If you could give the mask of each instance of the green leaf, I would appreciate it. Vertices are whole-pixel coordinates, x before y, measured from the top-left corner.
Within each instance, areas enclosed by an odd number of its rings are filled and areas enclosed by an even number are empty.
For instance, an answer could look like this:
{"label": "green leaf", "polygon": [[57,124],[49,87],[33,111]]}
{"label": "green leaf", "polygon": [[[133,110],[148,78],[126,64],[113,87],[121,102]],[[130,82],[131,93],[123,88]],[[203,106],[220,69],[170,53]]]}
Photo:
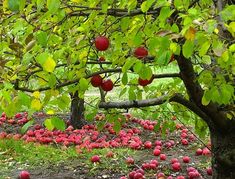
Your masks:
{"label": "green leaf", "polygon": [[120,131],[121,129],[121,122],[120,124],[119,120],[115,120],[114,123],[114,124],[113,128],[116,133]]}
{"label": "green leaf", "polygon": [[51,88],[52,88],[56,85],[57,81],[56,76],[54,74],[50,74],[49,80],[48,83]]}
{"label": "green leaf", "polygon": [[127,70],[129,70],[136,62],[135,58],[128,58],[126,61],[126,62],[123,67],[122,70],[123,73],[127,72]]}
{"label": "green leaf", "polygon": [[49,130],[52,131],[55,127],[52,122],[52,120],[53,119],[49,118],[45,120],[44,123],[45,127]]}
{"label": "green leaf", "polygon": [[106,123],[106,121],[100,121],[97,123],[97,127],[98,131],[101,131],[104,127]]}
{"label": "green leaf", "polygon": [[134,91],[136,89],[134,87],[130,87],[129,90],[129,100],[136,100],[136,95]]}
{"label": "green leaf", "polygon": [[47,33],[42,31],[41,31],[37,33],[36,37],[37,41],[42,47],[46,47],[47,45],[48,38],[47,37]]}
{"label": "green leaf", "polygon": [[24,93],[20,91],[18,94],[19,99],[19,103],[22,105],[29,107],[30,107],[31,101],[31,97],[27,94]]}
{"label": "green leaf", "polygon": [[202,98],[202,101],[201,101],[204,106],[206,106],[210,103],[211,99],[211,95],[210,95],[209,91],[204,91],[204,94]]}
{"label": "green leaf", "polygon": [[122,31],[126,31],[129,27],[131,21],[129,17],[124,17],[126,18],[122,18],[120,23]]}
{"label": "green leaf", "polygon": [[207,41],[200,47],[199,54],[199,56],[201,56],[205,55],[210,47],[210,43],[211,42]]}
{"label": "green leaf", "polygon": [[19,0],[8,0],[8,8],[12,11],[14,12],[19,11],[20,6],[20,2],[22,1]]}
{"label": "green leaf", "polygon": [[154,125],[154,130],[155,132],[159,132],[160,128],[160,126],[161,122],[159,120],[155,126]]}
{"label": "green leaf", "polygon": [[50,13],[52,13],[52,14],[57,12],[59,10],[60,4],[60,0],[47,0],[47,7]]}
{"label": "green leaf", "polygon": [[133,41],[134,46],[139,46],[143,43],[142,32],[139,32],[134,36]]}
{"label": "green leaf", "polygon": [[89,81],[87,79],[83,78],[82,77],[79,81],[79,90],[86,91],[88,89],[89,85]]}
{"label": "green leaf", "polygon": [[141,69],[143,64],[142,61],[138,60],[135,64],[133,68],[134,70],[134,72],[138,73],[138,75]]}
{"label": "green leaf", "polygon": [[152,6],[155,1],[156,0],[148,0],[144,1],[141,5],[141,9],[143,13],[144,11],[144,13],[148,11],[151,6]]}
{"label": "green leaf", "polygon": [[58,117],[52,117],[51,120],[52,125],[57,129],[63,131],[66,129],[66,125],[63,119],[61,119]]}
{"label": "green leaf", "polygon": [[23,127],[21,129],[21,133],[23,134],[27,131],[29,127],[33,126],[34,122],[34,120],[31,120],[29,121],[23,125]]}
{"label": "green leaf", "polygon": [[184,43],[183,48],[183,54],[185,58],[188,58],[192,56],[194,49],[194,41],[188,40]]}
{"label": "green leaf", "polygon": [[126,86],[120,93],[119,96],[119,98],[125,94],[127,90]]}
{"label": "green leaf", "polygon": [[234,87],[232,85],[226,84],[222,84],[220,87],[220,93],[221,97],[220,95],[221,103],[223,104],[227,104],[231,101],[229,100],[232,100],[232,96],[234,95]]}
{"label": "green leaf", "polygon": [[128,83],[128,78],[127,73],[124,73],[122,77],[122,84],[125,85]]}

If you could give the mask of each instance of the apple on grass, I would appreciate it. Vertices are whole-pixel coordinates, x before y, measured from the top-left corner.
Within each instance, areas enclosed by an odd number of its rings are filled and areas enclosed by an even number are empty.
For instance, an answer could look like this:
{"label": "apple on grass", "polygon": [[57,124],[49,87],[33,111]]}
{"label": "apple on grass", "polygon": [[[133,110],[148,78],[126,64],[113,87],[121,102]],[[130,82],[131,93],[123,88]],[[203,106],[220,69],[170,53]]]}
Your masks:
{"label": "apple on grass", "polygon": [[95,155],[91,157],[91,162],[95,163],[100,162],[100,157],[97,155]]}

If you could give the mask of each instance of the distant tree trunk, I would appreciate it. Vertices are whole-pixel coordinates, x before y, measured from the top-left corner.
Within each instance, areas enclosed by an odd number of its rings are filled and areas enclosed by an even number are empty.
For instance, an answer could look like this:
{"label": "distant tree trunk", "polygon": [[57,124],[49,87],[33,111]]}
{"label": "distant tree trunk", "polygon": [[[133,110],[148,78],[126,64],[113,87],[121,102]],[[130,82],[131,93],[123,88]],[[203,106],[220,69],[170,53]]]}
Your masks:
{"label": "distant tree trunk", "polygon": [[70,122],[73,127],[79,129],[83,127],[86,123],[86,121],[84,117],[85,108],[84,103],[84,99],[79,98],[78,92],[77,90],[74,94],[70,94],[71,98],[71,111]]}
{"label": "distant tree trunk", "polygon": [[235,131],[232,133],[227,133],[223,134],[216,131],[211,130],[210,132],[211,136],[212,152],[213,179],[235,179]]}

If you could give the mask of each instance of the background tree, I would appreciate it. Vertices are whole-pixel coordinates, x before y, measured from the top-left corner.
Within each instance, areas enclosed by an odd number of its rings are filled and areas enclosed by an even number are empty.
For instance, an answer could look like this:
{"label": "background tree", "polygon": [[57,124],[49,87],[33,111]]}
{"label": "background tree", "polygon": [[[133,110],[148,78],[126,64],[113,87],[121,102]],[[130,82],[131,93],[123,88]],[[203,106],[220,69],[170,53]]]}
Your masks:
{"label": "background tree", "polygon": [[[202,1],[176,0],[171,2],[162,0],[158,1],[153,0],[139,1],[135,0],[125,1],[108,0],[104,1],[85,1],[73,0],[69,1],[51,0],[24,1],[4,0],[1,6],[1,57],[1,89],[0,94],[1,110],[12,116],[16,111],[22,111],[26,110],[32,113],[41,109],[46,106],[58,105],[63,111],[69,105],[70,101],[74,104],[71,108],[74,115],[83,108],[83,97],[89,87],[91,77],[100,74],[105,81],[109,76],[113,81],[114,85],[122,84],[123,88],[121,94],[128,93],[129,100],[124,102],[105,102],[105,94],[102,89],[108,89],[101,86],[101,101],[98,106],[105,109],[116,108],[138,108],[169,103],[175,105],[180,104],[191,110],[206,122],[210,130],[213,154],[212,159],[214,178],[235,178],[235,157],[234,93],[235,55],[235,7],[232,1],[214,1],[208,0]],[[177,65],[179,69],[171,73],[163,74],[155,73],[174,59],[178,62],[169,65]],[[157,78],[173,78],[168,87],[158,88],[149,83]],[[95,39],[100,36],[104,36],[109,39],[109,47],[104,50],[96,48]],[[76,118],[83,119],[83,112],[78,117],[72,117],[74,126],[79,128],[84,122],[76,122]],[[149,53],[143,52],[141,56],[134,50],[139,47],[144,48]],[[146,96],[143,101],[142,93],[152,91],[152,95]],[[103,57],[107,60],[97,60]],[[149,80],[146,84],[142,80]],[[78,105],[81,101],[80,110]]]}

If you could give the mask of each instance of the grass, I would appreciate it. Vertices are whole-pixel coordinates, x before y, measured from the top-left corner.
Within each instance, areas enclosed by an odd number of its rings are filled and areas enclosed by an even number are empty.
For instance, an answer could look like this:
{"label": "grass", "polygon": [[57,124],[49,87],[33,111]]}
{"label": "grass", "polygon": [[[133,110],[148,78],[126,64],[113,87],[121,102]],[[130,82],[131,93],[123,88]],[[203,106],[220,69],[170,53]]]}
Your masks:
{"label": "grass", "polygon": [[[48,169],[52,166],[54,168],[60,165],[72,166],[78,164],[85,167],[89,169],[89,174],[94,175],[98,172],[105,170],[123,172],[123,173],[129,170],[125,162],[125,158],[129,156],[137,155],[136,151],[125,148],[121,148],[111,149],[107,148],[101,149],[95,149],[91,151],[85,151],[81,154],[78,154],[73,146],[66,148],[49,145],[43,145],[31,143],[26,143],[20,140],[18,141],[10,139],[4,139],[0,141],[0,179],[4,179],[9,178],[12,174],[17,172],[21,170],[35,170],[38,168],[44,168]],[[99,155],[101,158],[101,163],[97,164],[91,163],[90,158],[94,155]],[[111,150],[115,154],[113,158],[109,158],[105,157],[107,152]]]}

